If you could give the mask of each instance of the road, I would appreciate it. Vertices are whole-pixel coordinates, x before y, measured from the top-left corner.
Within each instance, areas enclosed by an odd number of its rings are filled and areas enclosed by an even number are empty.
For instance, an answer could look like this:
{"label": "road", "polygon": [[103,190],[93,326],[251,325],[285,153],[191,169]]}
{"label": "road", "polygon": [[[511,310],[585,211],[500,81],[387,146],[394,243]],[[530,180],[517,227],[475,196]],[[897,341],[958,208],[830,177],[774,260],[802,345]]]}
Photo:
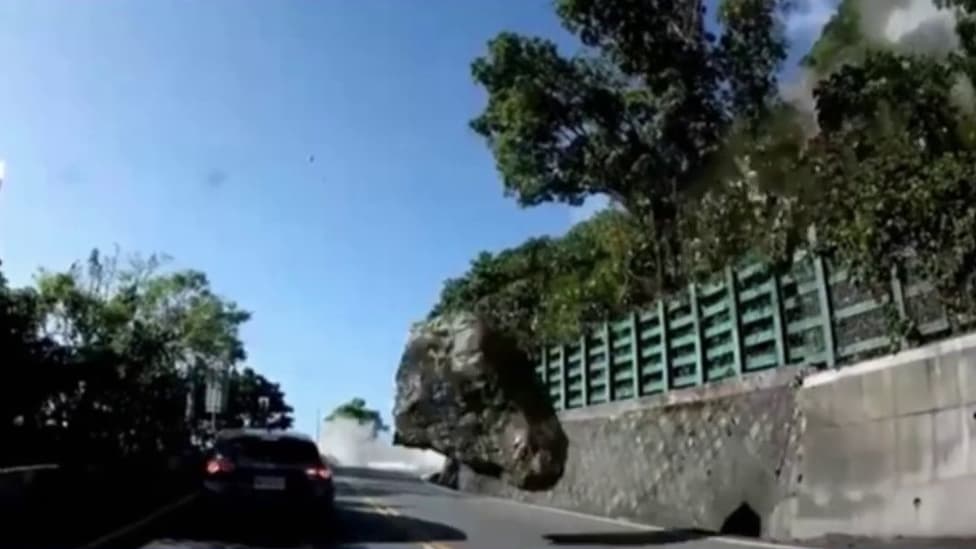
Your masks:
{"label": "road", "polygon": [[694,532],[645,529],[608,520],[534,507],[496,499],[452,492],[430,485],[401,473],[361,470],[345,470],[337,478],[337,509],[333,527],[319,532],[282,521],[283,517],[241,520],[221,520],[205,512],[199,499],[191,495],[146,518],[86,546],[90,549],[102,547],[116,549],[317,548],[506,549],[550,548],[563,546],[575,549],[615,547],[619,546],[695,549],[729,548],[766,549],[779,546],[746,540],[710,537]]}

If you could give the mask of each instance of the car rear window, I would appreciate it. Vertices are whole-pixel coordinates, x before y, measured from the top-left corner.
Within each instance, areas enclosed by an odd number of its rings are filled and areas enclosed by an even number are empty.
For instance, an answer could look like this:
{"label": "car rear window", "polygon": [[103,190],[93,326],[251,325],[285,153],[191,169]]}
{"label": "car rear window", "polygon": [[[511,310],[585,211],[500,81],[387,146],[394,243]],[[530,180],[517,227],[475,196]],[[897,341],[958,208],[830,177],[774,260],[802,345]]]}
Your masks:
{"label": "car rear window", "polygon": [[313,443],[299,440],[287,439],[268,440],[255,437],[240,437],[226,442],[228,452],[236,457],[256,461],[284,464],[314,464],[320,461],[318,449]]}

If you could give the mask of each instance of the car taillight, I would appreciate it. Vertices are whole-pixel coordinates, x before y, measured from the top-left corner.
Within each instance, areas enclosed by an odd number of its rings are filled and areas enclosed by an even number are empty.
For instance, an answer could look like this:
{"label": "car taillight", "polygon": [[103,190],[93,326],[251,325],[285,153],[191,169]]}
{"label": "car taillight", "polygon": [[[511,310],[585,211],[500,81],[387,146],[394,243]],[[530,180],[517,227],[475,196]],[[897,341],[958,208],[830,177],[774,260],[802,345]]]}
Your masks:
{"label": "car taillight", "polygon": [[306,473],[309,477],[319,479],[326,480],[332,478],[332,473],[330,469],[324,466],[319,466],[317,467],[313,467],[306,469]]}
{"label": "car taillight", "polygon": [[221,473],[229,473],[233,471],[234,467],[233,463],[222,457],[217,457],[208,461],[206,465],[206,472],[211,475]]}

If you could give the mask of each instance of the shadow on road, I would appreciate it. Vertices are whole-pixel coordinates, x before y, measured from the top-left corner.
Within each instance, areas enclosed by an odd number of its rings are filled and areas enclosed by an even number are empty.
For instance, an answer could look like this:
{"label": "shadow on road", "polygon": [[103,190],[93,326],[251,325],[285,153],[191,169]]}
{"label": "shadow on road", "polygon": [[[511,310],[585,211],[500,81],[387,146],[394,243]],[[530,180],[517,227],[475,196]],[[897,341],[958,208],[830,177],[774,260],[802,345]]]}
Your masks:
{"label": "shadow on road", "polygon": [[3,537],[0,546],[22,549],[61,549],[79,546],[139,519],[159,508],[193,492],[196,485],[195,471],[171,470],[144,463],[124,463],[101,467],[64,466],[38,476],[31,481],[30,490],[23,497],[0,506],[0,524]]}
{"label": "shadow on road", "polygon": [[343,544],[370,543],[407,543],[464,541],[468,538],[462,531],[446,525],[402,515],[383,515],[363,507],[344,506],[336,512],[335,540]]}
{"label": "shadow on road", "polygon": [[550,534],[543,537],[551,543],[557,545],[602,545],[619,546],[662,545],[690,541],[709,537],[713,534],[701,530],[685,529],[677,529],[673,530],[616,532],[575,533],[571,534]]}
{"label": "shadow on road", "polygon": [[276,511],[239,515],[217,512],[198,500],[124,540],[115,540],[105,546],[114,549],[147,548],[156,549],[232,547],[239,548],[285,549],[295,547],[329,548],[341,545],[345,549],[376,543],[417,543],[437,541],[461,541],[467,539],[463,532],[445,525],[400,515],[384,514],[371,507],[351,501],[339,502],[333,515],[291,515]]}

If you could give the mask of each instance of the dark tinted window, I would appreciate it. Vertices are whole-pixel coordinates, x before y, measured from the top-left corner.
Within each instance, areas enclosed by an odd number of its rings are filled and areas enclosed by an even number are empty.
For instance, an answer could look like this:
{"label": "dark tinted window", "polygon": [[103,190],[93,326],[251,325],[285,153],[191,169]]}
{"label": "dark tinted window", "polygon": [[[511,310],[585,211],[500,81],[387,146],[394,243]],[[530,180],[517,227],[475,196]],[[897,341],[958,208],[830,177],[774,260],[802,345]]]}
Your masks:
{"label": "dark tinted window", "polygon": [[312,442],[290,439],[267,440],[256,437],[240,437],[225,442],[223,451],[233,457],[256,461],[284,464],[317,464],[320,460],[318,449]]}

